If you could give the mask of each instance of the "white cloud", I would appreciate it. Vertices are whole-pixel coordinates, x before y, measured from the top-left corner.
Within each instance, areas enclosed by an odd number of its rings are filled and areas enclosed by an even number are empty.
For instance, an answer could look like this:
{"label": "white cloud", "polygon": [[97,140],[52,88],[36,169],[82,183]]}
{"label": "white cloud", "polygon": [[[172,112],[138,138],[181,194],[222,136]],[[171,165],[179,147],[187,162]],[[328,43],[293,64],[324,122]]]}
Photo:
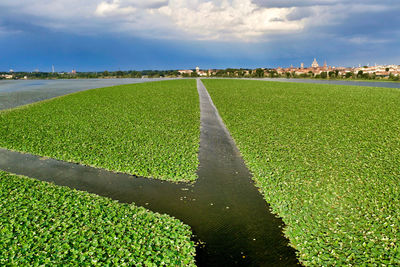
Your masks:
{"label": "white cloud", "polygon": [[0,0],[0,27],[1,23],[2,11],[5,15],[14,14],[16,19],[25,18],[30,18],[30,23],[35,26],[45,27],[63,31],[71,31],[83,34],[89,33],[100,34],[107,32],[114,32],[158,38],[192,39],[205,40],[229,40],[252,41],[267,40],[283,34],[297,33],[326,25],[335,25],[352,14],[374,10],[378,12],[386,10],[389,6],[369,0],[362,1],[354,0],[351,4],[342,0],[312,0],[303,2],[288,0],[148,0],[52,0],[26,0],[22,1],[8,0]]}
{"label": "white cloud", "polygon": [[[286,33],[303,29],[303,22],[300,20],[287,20],[286,16],[292,12],[292,8],[260,8],[249,0],[217,1],[185,1],[181,0],[159,1],[153,1],[153,3],[148,3],[150,7],[144,7],[139,10],[135,8],[137,1],[128,0],[114,0],[111,2],[101,2],[97,7],[95,13],[96,15],[113,19],[117,17],[125,16],[127,23],[132,16],[140,17],[140,27],[151,28],[158,24],[158,28],[163,30],[164,37],[178,36],[180,37],[185,36],[196,39],[210,39],[221,40],[238,39],[247,41],[255,39],[270,33]],[[132,25],[128,24],[123,28],[139,30],[138,24]],[[165,5],[156,5],[161,3]]]}
{"label": "white cloud", "polygon": [[227,1],[223,1],[218,4],[211,2],[200,3],[195,10],[193,9],[179,1],[172,1],[170,6],[163,8],[162,12],[169,14],[176,25],[182,30],[203,39],[244,39],[246,40],[261,36],[268,33],[277,32],[282,32],[301,30],[303,25],[298,21],[288,21],[284,19],[290,12],[290,8],[274,8],[268,9],[266,8],[260,9],[249,0],[235,0],[230,3]]}
{"label": "white cloud", "polygon": [[151,8],[149,9],[158,8],[168,5],[169,1],[167,0],[145,0],[147,1],[139,0],[120,0],[119,3],[119,5],[123,7],[130,6],[138,7],[143,8]]}
{"label": "white cloud", "polygon": [[99,16],[118,16],[131,15],[137,11],[137,10],[138,9],[133,6],[127,5],[121,5],[119,0],[117,0],[110,3],[108,2],[101,2],[97,7],[95,11],[95,14]]}

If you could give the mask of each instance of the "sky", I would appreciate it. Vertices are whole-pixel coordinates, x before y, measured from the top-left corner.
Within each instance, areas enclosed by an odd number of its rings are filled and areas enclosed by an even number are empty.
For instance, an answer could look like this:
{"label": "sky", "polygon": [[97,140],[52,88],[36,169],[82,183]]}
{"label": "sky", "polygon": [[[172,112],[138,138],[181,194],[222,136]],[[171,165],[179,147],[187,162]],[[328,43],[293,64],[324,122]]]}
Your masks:
{"label": "sky", "polygon": [[396,0],[246,0],[96,0],[0,0],[0,72],[12,69],[16,71],[50,71],[53,64],[56,71],[82,71],[170,69],[192,69],[198,66],[203,69],[216,68],[246,68],[299,66],[302,61],[308,67],[315,57],[322,64],[325,60],[330,66],[350,66],[382,64],[400,64],[400,1]]}

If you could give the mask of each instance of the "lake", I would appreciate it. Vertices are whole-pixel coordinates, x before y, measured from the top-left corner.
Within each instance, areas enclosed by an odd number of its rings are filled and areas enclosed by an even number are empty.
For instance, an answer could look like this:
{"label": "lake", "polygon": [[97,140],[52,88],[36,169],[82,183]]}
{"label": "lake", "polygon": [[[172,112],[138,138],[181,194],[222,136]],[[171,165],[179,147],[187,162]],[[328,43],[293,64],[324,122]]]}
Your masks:
{"label": "lake", "polygon": [[[125,79],[82,79],[60,80],[0,80],[0,110],[7,109],[35,102],[83,90],[98,88],[117,85],[138,83],[167,80],[169,78],[155,78],[151,79],[147,78],[141,79],[127,78]],[[293,79],[279,78],[265,78],[256,80],[270,81],[291,82],[304,83],[323,84],[350,85],[395,88],[400,88],[400,83],[392,82],[354,81],[332,80]]]}
{"label": "lake", "polygon": [[79,91],[110,86],[126,84],[139,83],[154,81],[167,80],[166,78],[142,79],[126,78],[128,79],[82,79],[60,80],[0,80],[0,110],[12,108],[18,106],[27,104],[63,95]]}

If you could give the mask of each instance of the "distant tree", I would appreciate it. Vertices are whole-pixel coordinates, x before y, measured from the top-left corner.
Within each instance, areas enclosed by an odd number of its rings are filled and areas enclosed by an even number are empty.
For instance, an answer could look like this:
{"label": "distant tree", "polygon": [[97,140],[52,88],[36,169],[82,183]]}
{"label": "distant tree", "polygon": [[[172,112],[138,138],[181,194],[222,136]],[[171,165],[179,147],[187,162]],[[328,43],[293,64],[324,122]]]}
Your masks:
{"label": "distant tree", "polygon": [[240,77],[244,77],[245,75],[245,71],[244,70],[240,70],[237,72],[237,76]]}
{"label": "distant tree", "polygon": [[370,79],[370,77],[369,73],[363,73],[362,78],[365,79]]}
{"label": "distant tree", "polygon": [[133,71],[130,73],[130,77],[133,78],[141,78],[142,74],[141,76],[141,72],[137,71]]}
{"label": "distant tree", "polygon": [[166,72],[165,70],[164,77],[178,77],[179,75],[178,71],[174,70],[167,70]]}
{"label": "distant tree", "polygon": [[351,72],[346,72],[345,77],[348,78],[352,77],[353,73]]}
{"label": "distant tree", "polygon": [[361,69],[359,72],[358,70],[357,77],[360,78],[361,78],[363,74],[363,72]]}
{"label": "distant tree", "polygon": [[275,70],[271,70],[270,73],[269,72],[271,78],[273,78],[277,76],[277,71]]}
{"label": "distant tree", "polygon": [[256,77],[261,77],[259,78],[264,77],[264,70],[260,68],[257,68],[256,71]]}
{"label": "distant tree", "polygon": [[109,75],[109,73],[106,69],[103,73],[104,78],[105,77],[108,77]]}
{"label": "distant tree", "polygon": [[226,71],[224,70],[218,70],[215,75],[219,77],[224,77],[226,75]]}
{"label": "distant tree", "polygon": [[327,77],[327,72],[321,72],[320,76],[322,79],[326,79]]}
{"label": "distant tree", "polygon": [[389,68],[385,68],[385,70],[387,73],[390,69]]}
{"label": "distant tree", "polygon": [[236,69],[228,68],[227,67],[226,72],[229,77],[234,77],[236,72]]}

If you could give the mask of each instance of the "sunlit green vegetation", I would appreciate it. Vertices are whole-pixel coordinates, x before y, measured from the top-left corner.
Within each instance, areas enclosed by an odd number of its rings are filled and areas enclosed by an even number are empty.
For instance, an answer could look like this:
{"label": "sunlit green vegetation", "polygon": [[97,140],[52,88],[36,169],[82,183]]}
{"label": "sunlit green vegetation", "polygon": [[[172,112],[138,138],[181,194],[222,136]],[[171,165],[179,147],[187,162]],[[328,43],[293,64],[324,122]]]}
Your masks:
{"label": "sunlit green vegetation", "polygon": [[199,103],[195,80],[177,80],[110,87],[85,91],[22,107],[0,113],[0,147],[21,151],[54,158],[142,176],[177,181],[195,181],[198,162],[197,154],[199,145],[200,118]]}
{"label": "sunlit green vegetation", "polygon": [[53,185],[49,183],[10,174],[0,171],[0,266],[41,266],[45,265],[58,266],[66,265],[73,266],[89,265],[94,266],[158,266],[162,265],[175,266],[194,265],[195,248],[191,236],[190,227],[167,215],[161,215],[133,205],[124,204],[91,194]]}
{"label": "sunlit green vegetation", "polygon": [[225,123],[230,131],[267,202],[271,204],[273,211],[284,219],[286,226],[285,233],[290,240],[292,246],[298,250],[298,257],[303,264],[310,265],[400,265],[400,91],[396,89],[303,84],[255,81],[215,80],[203,80]]}

